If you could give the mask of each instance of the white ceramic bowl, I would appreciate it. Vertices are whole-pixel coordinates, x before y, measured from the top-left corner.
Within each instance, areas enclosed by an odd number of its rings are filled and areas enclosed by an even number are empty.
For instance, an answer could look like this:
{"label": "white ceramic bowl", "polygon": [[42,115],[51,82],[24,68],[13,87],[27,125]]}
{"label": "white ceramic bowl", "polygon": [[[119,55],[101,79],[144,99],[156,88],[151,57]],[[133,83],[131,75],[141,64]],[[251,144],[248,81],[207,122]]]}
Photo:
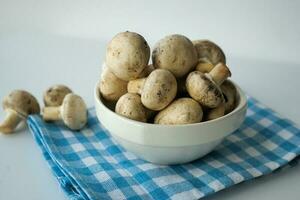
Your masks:
{"label": "white ceramic bowl", "polygon": [[143,159],[158,164],[178,164],[192,161],[201,157],[212,151],[217,145],[221,143],[224,138],[234,131],[239,128],[245,117],[247,108],[247,100],[245,95],[241,89],[235,84],[238,92],[237,99],[237,106],[233,111],[224,116],[214,120],[199,123],[183,125],[161,125],[139,122],[124,117],[117,114],[105,106],[96,86],[94,91],[96,112],[99,120],[115,139],[119,143],[126,149]]}

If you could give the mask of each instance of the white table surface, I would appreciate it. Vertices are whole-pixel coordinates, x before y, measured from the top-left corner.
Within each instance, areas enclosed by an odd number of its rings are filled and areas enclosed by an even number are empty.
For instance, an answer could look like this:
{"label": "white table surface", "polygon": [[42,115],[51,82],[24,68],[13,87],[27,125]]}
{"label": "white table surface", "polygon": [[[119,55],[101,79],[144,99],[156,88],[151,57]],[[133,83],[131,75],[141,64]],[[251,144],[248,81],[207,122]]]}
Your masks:
{"label": "white table surface", "polygon": [[[118,32],[128,30],[139,32],[149,41],[151,47],[155,41],[167,34],[174,33],[182,33],[193,39],[202,38],[209,38],[219,43],[227,54],[228,62],[233,74],[232,78],[248,93],[300,125],[299,101],[300,73],[300,31],[298,10],[300,6],[300,1],[287,2],[283,1],[251,1],[240,3],[236,1],[226,1],[226,4],[213,1],[163,1],[151,1],[147,2],[133,1],[128,2],[122,1],[34,1],[0,0],[0,99],[16,88],[25,89],[33,93],[41,101],[42,93],[50,84],[62,83],[70,86],[75,92],[84,97],[89,106],[93,106],[93,87],[99,77],[101,64],[104,58],[105,46],[111,37]],[[29,131],[26,129],[12,135],[6,136],[0,134],[0,199],[59,200],[67,199],[49,169]],[[299,199],[300,193],[300,165],[292,169],[239,185],[218,193],[207,198],[211,200],[242,200],[263,199],[268,200],[291,199]],[[0,112],[0,119],[4,118],[4,113]]]}

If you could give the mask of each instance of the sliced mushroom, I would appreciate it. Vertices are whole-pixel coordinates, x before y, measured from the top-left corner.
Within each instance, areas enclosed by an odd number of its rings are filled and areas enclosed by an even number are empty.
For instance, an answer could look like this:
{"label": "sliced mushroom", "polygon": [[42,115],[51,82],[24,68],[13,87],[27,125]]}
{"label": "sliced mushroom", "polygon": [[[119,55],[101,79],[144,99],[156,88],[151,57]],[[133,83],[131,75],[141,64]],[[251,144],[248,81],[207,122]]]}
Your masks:
{"label": "sliced mushroom", "polygon": [[191,97],[200,103],[200,104],[209,108],[213,108],[217,107],[220,103],[224,102],[224,97],[223,97],[221,89],[219,87],[222,83],[222,82],[232,75],[230,71],[226,65],[222,63],[218,63],[208,74],[204,74],[198,71],[191,72],[188,76],[186,82],[186,87],[188,92]]}
{"label": "sliced mushroom", "polygon": [[155,124],[173,125],[178,124],[188,124],[201,122],[203,116],[203,112],[201,107],[198,102],[197,102],[191,98],[180,98],[171,103],[171,104],[157,114],[154,121]]}
{"label": "sliced mushroom", "polygon": [[176,79],[172,73],[167,70],[163,69],[156,69],[146,78],[134,80],[128,83],[128,93],[136,93],[141,94],[141,100],[144,106],[149,109],[157,111],[161,110],[167,106],[175,98],[177,91],[177,84]]}
{"label": "sliced mushroom", "polygon": [[17,126],[21,121],[26,119],[28,115],[41,113],[40,112],[40,107],[38,102],[35,97],[28,92],[23,90],[13,90],[8,96],[4,97],[3,102],[3,109],[6,113],[6,116],[4,120],[0,125],[0,132],[5,133],[10,133],[14,131]]}
{"label": "sliced mushroom", "polygon": [[209,109],[205,114],[205,121],[207,121],[219,118],[220,117],[224,116],[225,112],[225,103],[222,103],[215,108]]}
{"label": "sliced mushroom", "polygon": [[52,86],[45,91],[43,97],[44,103],[46,107],[49,106],[60,106],[62,103],[64,98],[67,94],[72,93],[72,90],[66,86],[64,85],[55,85],[53,86]]}
{"label": "sliced mushroom", "polygon": [[123,32],[118,34],[112,39],[108,45],[106,53],[106,64],[117,77],[125,81],[133,80],[139,77],[139,75],[144,69],[147,65],[150,57],[150,49],[145,39],[140,35],[136,33],[126,31],[128,32]]}
{"label": "sliced mushroom", "polygon": [[176,78],[182,77],[193,69],[197,63],[197,55],[196,50],[192,42],[186,37],[182,35],[170,35],[162,39],[156,44],[152,53],[152,61],[155,68],[166,69],[170,71],[174,74]]}
{"label": "sliced mushroom", "polygon": [[235,106],[236,92],[237,94],[236,88],[233,84],[233,83],[227,80],[223,82],[221,86],[221,89],[223,93],[223,95],[225,99],[225,112],[226,114],[230,112],[234,109],[236,105]]}
{"label": "sliced mushroom", "polygon": [[42,114],[45,121],[55,121],[62,120],[67,127],[73,130],[78,130],[83,128],[87,122],[87,110],[86,105],[83,99],[79,96],[75,94],[71,93],[67,95],[66,95],[61,106],[57,107],[45,107]]}
{"label": "sliced mushroom", "polygon": [[197,51],[198,59],[205,58],[207,59],[214,65],[218,64],[219,62],[226,63],[226,60],[225,55],[221,48],[216,44],[211,41],[207,40],[195,40],[197,41],[193,41],[193,43]]}
{"label": "sliced mushroom", "polygon": [[103,69],[101,76],[101,81],[99,82],[98,87],[102,96],[105,100],[110,101],[116,102],[120,97],[126,93],[127,93],[127,81],[124,81],[116,76],[112,72],[109,68],[105,67],[105,63]]}
{"label": "sliced mushroom", "polygon": [[123,116],[137,121],[146,122],[148,117],[148,112],[146,108],[144,106],[141,101],[141,97],[137,94],[130,93],[126,93],[119,99],[116,105],[115,112]]}

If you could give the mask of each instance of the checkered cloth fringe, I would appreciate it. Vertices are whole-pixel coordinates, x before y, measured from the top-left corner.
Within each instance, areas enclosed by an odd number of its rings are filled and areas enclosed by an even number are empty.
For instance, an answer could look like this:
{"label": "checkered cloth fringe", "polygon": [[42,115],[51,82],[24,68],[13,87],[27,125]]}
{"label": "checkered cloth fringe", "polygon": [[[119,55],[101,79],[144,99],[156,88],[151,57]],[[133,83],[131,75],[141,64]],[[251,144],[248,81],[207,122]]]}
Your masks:
{"label": "checkered cloth fringe", "polygon": [[225,139],[213,152],[198,160],[188,164],[169,166],[159,166],[140,159],[120,146],[116,142],[99,123],[96,117],[94,108],[90,109],[87,127],[79,132],[72,132],[60,123],[44,123],[39,116],[31,116],[28,121],[29,126],[34,136],[59,183],[70,199],[102,199],[129,199],[133,200],[144,199],[164,199],[185,200],[198,199],[247,180],[267,174],[287,164],[300,154],[300,130],[290,121],[281,117],[273,111],[258,102],[252,98],[248,98],[248,110],[246,119],[240,128]]}

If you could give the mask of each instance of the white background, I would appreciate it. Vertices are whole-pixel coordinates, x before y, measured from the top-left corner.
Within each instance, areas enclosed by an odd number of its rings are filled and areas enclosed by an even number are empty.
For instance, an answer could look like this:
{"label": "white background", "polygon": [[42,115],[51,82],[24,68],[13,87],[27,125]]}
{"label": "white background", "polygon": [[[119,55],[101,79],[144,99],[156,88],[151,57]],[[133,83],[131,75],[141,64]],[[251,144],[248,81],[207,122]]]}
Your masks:
{"label": "white background", "polygon": [[[48,1],[38,0],[0,0],[0,100],[13,89],[19,88],[29,90],[41,101],[43,91],[52,84],[61,83],[69,85],[75,92],[83,96],[89,106],[93,106],[93,88],[100,75],[100,66],[103,61],[106,43],[118,32],[128,30],[137,32],[143,35],[152,47],[158,39],[168,34],[177,33],[183,34],[192,39],[208,38],[219,44],[226,53],[228,62],[233,74],[232,78],[248,93],[300,125],[299,101],[300,71],[300,16],[299,12],[300,1],[264,1],[260,0],[250,1],[147,1],[79,1],[71,0],[67,1],[57,0]],[[67,199],[53,176],[28,130],[9,136],[0,135],[0,199],[23,199],[38,200]],[[299,199],[300,193],[300,165],[293,169],[236,186],[207,198],[213,200],[263,199],[267,200],[286,199]],[[4,118],[4,113],[0,113],[0,119]]]}

